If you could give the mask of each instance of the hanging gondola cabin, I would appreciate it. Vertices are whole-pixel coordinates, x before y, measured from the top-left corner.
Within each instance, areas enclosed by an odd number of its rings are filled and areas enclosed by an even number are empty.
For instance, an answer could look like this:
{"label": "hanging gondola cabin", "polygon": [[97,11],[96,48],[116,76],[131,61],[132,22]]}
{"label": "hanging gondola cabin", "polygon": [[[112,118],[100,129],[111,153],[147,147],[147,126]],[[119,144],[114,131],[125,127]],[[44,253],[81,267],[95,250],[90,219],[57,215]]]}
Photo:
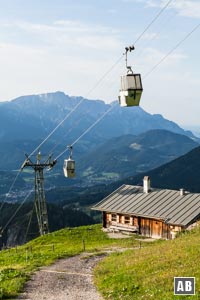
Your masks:
{"label": "hanging gondola cabin", "polygon": [[119,100],[120,106],[124,107],[127,106],[139,106],[141,96],[143,91],[141,78],[140,74],[127,73],[129,74],[121,76],[121,87],[119,96]]}
{"label": "hanging gondola cabin", "polygon": [[64,160],[63,170],[65,178],[66,177],[71,178],[75,177],[75,161],[69,157],[69,158]]}

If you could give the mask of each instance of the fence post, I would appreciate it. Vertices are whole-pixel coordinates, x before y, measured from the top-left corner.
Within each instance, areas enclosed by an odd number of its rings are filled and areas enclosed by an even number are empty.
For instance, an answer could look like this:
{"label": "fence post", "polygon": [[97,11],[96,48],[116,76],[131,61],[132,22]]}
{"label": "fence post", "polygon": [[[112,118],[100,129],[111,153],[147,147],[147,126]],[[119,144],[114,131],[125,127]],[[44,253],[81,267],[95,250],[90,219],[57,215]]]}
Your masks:
{"label": "fence post", "polygon": [[85,240],[83,238],[82,241],[83,251],[85,251]]}
{"label": "fence post", "polygon": [[28,250],[26,248],[26,264],[28,261]]}
{"label": "fence post", "polygon": [[55,250],[54,243],[52,246],[52,250],[54,253]]}

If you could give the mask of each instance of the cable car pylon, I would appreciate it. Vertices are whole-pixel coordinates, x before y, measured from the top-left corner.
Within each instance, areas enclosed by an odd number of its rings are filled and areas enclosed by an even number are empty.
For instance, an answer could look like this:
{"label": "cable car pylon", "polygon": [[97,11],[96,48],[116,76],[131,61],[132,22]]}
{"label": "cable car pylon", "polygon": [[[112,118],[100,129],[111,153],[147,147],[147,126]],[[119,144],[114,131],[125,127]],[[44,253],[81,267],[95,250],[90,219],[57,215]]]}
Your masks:
{"label": "cable car pylon", "polygon": [[125,51],[124,56],[125,54],[125,60],[126,64],[127,74],[121,76],[121,87],[119,97],[119,102],[120,106],[124,107],[125,106],[139,106],[140,100],[142,93],[143,89],[142,85],[141,76],[140,74],[134,74],[134,73],[131,66],[128,66],[127,62],[128,58],[127,57],[129,52],[133,51],[136,48],[132,45],[133,46],[125,47]]}
{"label": "cable car pylon", "polygon": [[34,205],[36,213],[40,235],[44,235],[48,233],[49,231],[48,215],[46,202],[44,186],[44,169],[49,169],[53,168],[57,161],[55,160],[51,160],[51,156],[48,156],[47,160],[43,162],[42,161],[42,157],[40,152],[38,152],[35,163],[31,161],[30,157],[26,154],[26,159],[22,165],[21,170],[22,170],[26,167],[31,167],[34,169],[35,175],[35,192]]}

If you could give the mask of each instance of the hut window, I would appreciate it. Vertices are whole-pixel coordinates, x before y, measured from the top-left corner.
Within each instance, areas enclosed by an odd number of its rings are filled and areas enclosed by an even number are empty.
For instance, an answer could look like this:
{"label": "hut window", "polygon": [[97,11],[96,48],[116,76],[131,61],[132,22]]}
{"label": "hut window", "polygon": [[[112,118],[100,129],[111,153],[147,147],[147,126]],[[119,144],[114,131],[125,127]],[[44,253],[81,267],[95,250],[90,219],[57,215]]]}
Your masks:
{"label": "hut window", "polygon": [[130,217],[129,216],[125,216],[125,224],[130,224]]}
{"label": "hut window", "polygon": [[180,231],[182,229],[178,226],[175,226],[175,231]]}
{"label": "hut window", "polygon": [[112,214],[112,221],[116,222],[117,220],[117,215],[116,214]]}

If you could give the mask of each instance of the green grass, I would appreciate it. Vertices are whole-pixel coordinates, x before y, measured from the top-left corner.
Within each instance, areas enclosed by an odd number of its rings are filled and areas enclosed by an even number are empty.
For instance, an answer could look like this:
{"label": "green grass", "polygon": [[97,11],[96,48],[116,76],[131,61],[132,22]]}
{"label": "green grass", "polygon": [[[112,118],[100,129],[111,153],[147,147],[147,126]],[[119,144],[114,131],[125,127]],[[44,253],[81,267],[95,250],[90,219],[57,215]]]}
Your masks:
{"label": "green grass", "polygon": [[[121,247],[134,248],[121,253],[115,253],[108,256],[99,263],[95,270],[95,283],[105,299],[112,300],[161,300],[200,299],[200,269],[199,265],[200,257],[200,229],[195,229],[191,233],[185,234],[172,241],[157,241],[153,243],[142,242],[142,249],[139,248],[140,242],[133,237],[126,239],[109,239],[106,234],[101,231],[101,225],[93,225],[74,228],[67,228],[36,239],[23,246],[3,251],[0,252],[0,299],[13,299],[23,288],[25,282],[29,279],[32,272],[41,266],[48,265],[58,259],[75,255],[83,252],[83,239],[85,246],[85,251],[89,252],[88,257],[94,254],[101,255],[105,252],[107,248]],[[196,277],[196,296],[173,296],[173,281],[176,276]]]}
{"label": "green grass", "polygon": [[[95,282],[99,290],[103,295],[105,299],[113,300],[117,300],[121,299],[126,300],[148,300],[152,299],[155,300],[200,299],[200,229],[198,228],[187,234],[182,235],[174,240],[170,241],[158,241],[142,249],[128,250],[122,253],[116,253],[112,254],[101,262],[95,269]],[[174,296],[173,285],[174,277],[196,277],[196,296]]]}
{"label": "green grass", "polygon": [[98,253],[102,251],[106,248],[115,247],[133,247],[139,243],[134,238],[126,239],[110,239],[101,229],[101,225],[93,225],[91,226],[85,226],[74,228],[67,228],[38,238],[30,242],[23,246],[6,250],[0,252],[0,299],[13,299],[21,290],[33,271],[37,269],[38,267],[48,265],[60,258],[72,256],[81,253],[83,250],[83,239],[85,246],[85,251],[93,253],[94,252]]}

